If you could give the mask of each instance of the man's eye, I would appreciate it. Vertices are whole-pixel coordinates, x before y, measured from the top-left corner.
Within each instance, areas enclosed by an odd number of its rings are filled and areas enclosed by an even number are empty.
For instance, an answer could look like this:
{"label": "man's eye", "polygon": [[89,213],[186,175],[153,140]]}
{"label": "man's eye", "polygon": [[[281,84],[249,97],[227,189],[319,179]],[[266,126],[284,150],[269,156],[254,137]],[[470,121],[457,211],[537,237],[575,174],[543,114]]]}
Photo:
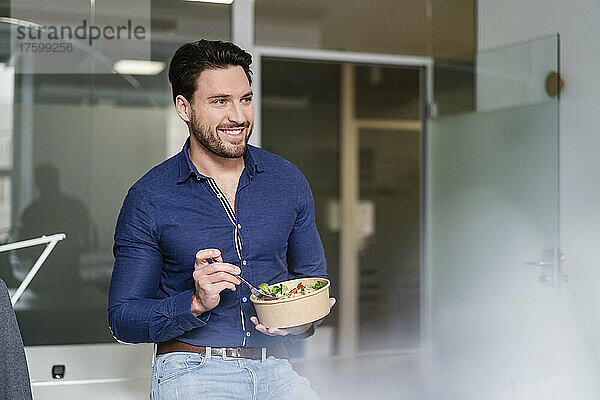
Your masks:
{"label": "man's eye", "polygon": [[213,102],[216,104],[217,104],[221,105],[226,104],[226,100],[224,99],[218,99]]}
{"label": "man's eye", "polygon": [[250,103],[252,102],[252,98],[246,98],[242,99],[243,102]]}

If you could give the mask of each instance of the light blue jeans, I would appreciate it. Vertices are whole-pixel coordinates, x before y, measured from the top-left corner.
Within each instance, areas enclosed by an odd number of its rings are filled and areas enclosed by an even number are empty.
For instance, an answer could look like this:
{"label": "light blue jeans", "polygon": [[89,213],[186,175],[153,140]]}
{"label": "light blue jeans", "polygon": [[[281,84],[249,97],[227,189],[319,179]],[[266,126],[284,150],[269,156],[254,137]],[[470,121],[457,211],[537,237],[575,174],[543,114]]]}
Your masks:
{"label": "light blue jeans", "polygon": [[151,400],[197,400],[201,399],[246,400],[318,400],[316,393],[310,388],[309,381],[295,372],[288,360],[270,357],[263,361],[247,359],[225,360],[218,356],[207,357],[203,354],[183,352],[173,352],[160,355],[155,360],[152,377]]}

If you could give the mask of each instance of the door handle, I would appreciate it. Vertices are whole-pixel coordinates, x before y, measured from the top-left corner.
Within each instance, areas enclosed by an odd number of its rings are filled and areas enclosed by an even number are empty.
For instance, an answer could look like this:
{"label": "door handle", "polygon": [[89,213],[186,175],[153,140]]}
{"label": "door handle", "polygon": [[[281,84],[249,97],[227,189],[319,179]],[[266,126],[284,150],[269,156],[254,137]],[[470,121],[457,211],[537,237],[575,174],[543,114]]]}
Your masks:
{"label": "door handle", "polygon": [[537,266],[549,266],[554,265],[554,262],[553,261],[545,260],[539,260],[535,261],[531,260],[525,260],[523,263],[525,264]]}
{"label": "door handle", "polygon": [[[528,265],[532,265],[538,267],[543,267],[542,271],[539,277],[539,281],[543,284],[547,286],[554,286],[555,282],[554,271],[547,268],[548,267],[554,267],[554,249],[547,249],[542,252],[542,258],[538,260],[524,260],[523,263]],[[568,276],[559,270],[557,278],[560,283],[560,281],[564,282],[568,281]],[[566,260],[565,254],[561,253],[559,255],[559,265]]]}
{"label": "door handle", "polygon": [[[544,267],[542,266],[553,266],[554,262],[552,258],[548,259],[534,260],[524,260],[523,263],[525,264]],[[564,262],[566,259],[565,255],[561,253],[559,257],[560,257],[560,262]]]}

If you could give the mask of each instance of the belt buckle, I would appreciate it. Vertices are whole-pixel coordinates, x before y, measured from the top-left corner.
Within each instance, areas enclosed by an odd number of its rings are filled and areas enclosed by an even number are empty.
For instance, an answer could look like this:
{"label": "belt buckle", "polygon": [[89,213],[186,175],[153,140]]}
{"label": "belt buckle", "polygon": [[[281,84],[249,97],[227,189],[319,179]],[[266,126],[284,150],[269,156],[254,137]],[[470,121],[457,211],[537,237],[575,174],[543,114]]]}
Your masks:
{"label": "belt buckle", "polygon": [[221,348],[222,352],[222,356],[223,360],[236,360],[244,357],[240,357],[240,352],[239,348],[232,348],[234,355],[232,356],[231,357],[227,355],[227,348]]}

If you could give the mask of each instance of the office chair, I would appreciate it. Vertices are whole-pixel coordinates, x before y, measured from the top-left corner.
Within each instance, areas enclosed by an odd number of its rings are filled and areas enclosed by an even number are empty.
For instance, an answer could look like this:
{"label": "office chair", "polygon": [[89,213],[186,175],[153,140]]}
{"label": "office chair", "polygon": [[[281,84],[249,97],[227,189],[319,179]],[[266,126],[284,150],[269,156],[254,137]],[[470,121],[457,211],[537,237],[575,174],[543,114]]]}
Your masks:
{"label": "office chair", "polygon": [[7,400],[31,400],[32,398],[30,379],[22,338],[11,302],[8,290],[4,281],[0,279],[0,399]]}

